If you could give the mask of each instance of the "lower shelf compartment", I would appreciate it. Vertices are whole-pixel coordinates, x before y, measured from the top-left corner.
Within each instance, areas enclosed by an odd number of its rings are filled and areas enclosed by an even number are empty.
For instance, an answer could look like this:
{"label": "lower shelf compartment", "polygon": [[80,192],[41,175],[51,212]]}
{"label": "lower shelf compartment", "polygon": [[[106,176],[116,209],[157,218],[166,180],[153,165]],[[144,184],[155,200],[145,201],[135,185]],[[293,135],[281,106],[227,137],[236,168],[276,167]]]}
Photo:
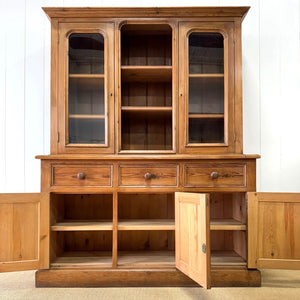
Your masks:
{"label": "lower shelf compartment", "polygon": [[135,268],[152,268],[159,267],[157,268],[168,267],[175,267],[175,251],[120,251],[118,254],[118,267]]}
{"label": "lower shelf compartment", "polygon": [[239,255],[234,251],[224,251],[220,250],[218,251],[214,250],[216,251],[211,251],[211,265],[214,266],[246,266],[247,264],[245,260]]}
{"label": "lower shelf compartment", "polygon": [[50,267],[53,268],[85,268],[83,267],[90,268],[112,268],[112,252],[108,251],[71,251],[69,252],[65,252],[61,255],[57,257],[51,262]]}
{"label": "lower shelf compartment", "polygon": [[[175,267],[175,251],[118,251],[118,268],[164,268]],[[50,264],[51,268],[111,268],[112,266],[112,253],[109,251],[71,251],[69,252],[65,252],[53,260]],[[223,266],[234,267],[238,266],[242,267],[247,265],[246,261],[234,251],[211,251],[211,266]]]}

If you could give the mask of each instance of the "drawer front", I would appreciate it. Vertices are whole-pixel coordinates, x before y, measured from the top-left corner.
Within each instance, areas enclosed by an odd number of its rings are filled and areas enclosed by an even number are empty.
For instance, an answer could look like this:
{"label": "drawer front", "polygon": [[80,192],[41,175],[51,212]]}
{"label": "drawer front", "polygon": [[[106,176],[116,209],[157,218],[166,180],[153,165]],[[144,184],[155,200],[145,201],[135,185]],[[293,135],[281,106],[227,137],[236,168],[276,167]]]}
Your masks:
{"label": "drawer front", "polygon": [[54,186],[101,186],[112,187],[112,165],[62,165],[56,164],[58,165],[52,165],[52,180],[51,185]]}
{"label": "drawer front", "polygon": [[188,164],[184,165],[184,186],[187,187],[246,187],[246,164],[240,163],[241,164],[227,163],[208,163],[204,164]]}
{"label": "drawer front", "polygon": [[142,165],[119,165],[119,186],[139,186],[146,187],[174,186],[178,186],[178,165],[174,164],[159,165],[155,164],[146,164]]}

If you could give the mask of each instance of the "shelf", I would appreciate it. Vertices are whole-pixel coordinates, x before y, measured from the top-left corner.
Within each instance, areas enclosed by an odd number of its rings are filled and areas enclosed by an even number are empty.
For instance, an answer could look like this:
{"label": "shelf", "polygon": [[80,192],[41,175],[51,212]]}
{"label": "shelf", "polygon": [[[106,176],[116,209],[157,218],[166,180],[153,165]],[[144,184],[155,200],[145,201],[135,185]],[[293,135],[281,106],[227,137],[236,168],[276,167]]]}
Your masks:
{"label": "shelf", "polygon": [[202,73],[204,74],[200,74],[194,73],[196,74],[189,74],[189,77],[192,78],[223,78],[224,76],[224,74],[208,74]]}
{"label": "shelf", "polygon": [[229,251],[217,251],[213,250],[215,251],[211,251],[211,265],[216,266],[246,266],[246,261],[239,255],[234,251],[233,250]]}
{"label": "shelf", "polygon": [[121,67],[122,73],[122,81],[125,82],[168,82],[172,80],[172,66],[123,66]]}
{"label": "shelf", "polygon": [[51,226],[51,231],[94,231],[107,230],[111,230],[113,229],[112,222],[110,221],[70,221],[66,222],[62,222],[56,223],[55,224]]}
{"label": "shelf", "polygon": [[121,109],[121,111],[127,114],[150,114],[157,116],[158,115],[167,115],[172,113],[172,108],[171,106],[169,107],[145,106],[122,106]]}
{"label": "shelf", "polygon": [[69,118],[76,119],[105,119],[105,115],[101,115],[85,114],[71,114],[70,113]]}
{"label": "shelf", "polygon": [[103,74],[69,74],[69,78],[83,78],[87,79],[89,78],[94,79],[105,78],[105,75]]}
{"label": "shelf", "polygon": [[69,252],[65,252],[60,256],[57,257],[51,262],[50,267],[53,268],[81,268],[85,267],[89,268],[112,267],[112,252],[108,251],[71,251]]}
{"label": "shelf", "polygon": [[210,230],[246,230],[246,224],[244,224],[236,220],[232,219],[212,219],[210,222]]}
{"label": "shelf", "polygon": [[159,268],[164,267],[175,267],[175,251],[118,251],[118,267],[129,267],[140,268],[157,267]]}
{"label": "shelf", "polygon": [[219,119],[224,118],[224,114],[189,114],[189,118],[200,119],[204,118],[207,119],[209,118],[214,119]]}
{"label": "shelf", "polygon": [[136,220],[122,220],[118,222],[118,230],[175,230],[175,221],[171,219],[138,219]]}

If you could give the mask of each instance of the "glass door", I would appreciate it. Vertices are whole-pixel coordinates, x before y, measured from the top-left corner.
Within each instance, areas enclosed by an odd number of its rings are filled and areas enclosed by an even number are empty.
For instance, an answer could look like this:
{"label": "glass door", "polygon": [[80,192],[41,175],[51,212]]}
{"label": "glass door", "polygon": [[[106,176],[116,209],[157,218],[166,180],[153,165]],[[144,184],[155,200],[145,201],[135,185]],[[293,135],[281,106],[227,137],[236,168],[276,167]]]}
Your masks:
{"label": "glass door", "polygon": [[69,84],[68,107],[68,144],[95,144],[104,145],[106,141],[105,125],[106,121],[106,114],[104,86],[105,79],[104,68],[105,63],[104,58],[104,36],[100,33],[72,33],[69,37]]}
{"label": "glass door", "polygon": [[[207,146],[214,152],[227,152],[230,141],[233,137],[233,124],[228,124],[234,120],[229,120],[229,115],[232,119],[232,112],[234,103],[234,99],[230,97],[230,92],[234,86],[233,80],[229,81],[232,76],[232,63],[229,51],[232,51],[230,43],[232,43],[228,30],[225,26],[213,25],[208,27],[200,24],[202,23],[182,23],[180,29],[179,56],[181,60],[179,73],[180,81],[179,109],[180,124],[179,129],[180,133],[180,152],[207,152]],[[229,126],[232,131],[229,134]]]}
{"label": "glass door", "polygon": [[188,36],[189,56],[189,70],[188,83],[189,87],[188,94],[188,129],[187,144],[224,143],[224,44],[224,39],[222,34],[216,33],[193,32]]}
{"label": "glass door", "polygon": [[59,152],[71,153],[75,152],[92,153],[104,152],[113,153],[113,88],[112,84],[113,80],[113,28],[111,24],[103,24],[103,29],[100,23],[96,25],[87,24],[77,25],[63,24],[64,28],[61,30],[64,34],[59,39],[63,41],[60,47],[60,57],[64,72],[60,72],[61,78],[64,82],[65,88],[60,96],[61,103],[59,107],[59,131],[58,144]]}

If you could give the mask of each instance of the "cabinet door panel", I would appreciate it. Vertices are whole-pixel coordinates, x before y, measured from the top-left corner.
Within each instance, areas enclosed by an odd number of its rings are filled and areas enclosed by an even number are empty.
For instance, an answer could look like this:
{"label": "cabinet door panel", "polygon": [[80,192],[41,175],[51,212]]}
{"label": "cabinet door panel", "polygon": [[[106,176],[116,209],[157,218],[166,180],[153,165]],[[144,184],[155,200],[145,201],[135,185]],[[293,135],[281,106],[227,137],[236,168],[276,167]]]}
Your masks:
{"label": "cabinet door panel", "polygon": [[113,102],[114,92],[113,80],[114,74],[113,70],[114,32],[114,23],[107,23],[61,23],[59,26],[59,36],[58,57],[59,61],[58,70],[58,118],[57,122],[59,135],[57,141],[52,141],[57,144],[57,153],[114,153],[114,113]]}
{"label": "cabinet door panel", "polygon": [[235,87],[234,64],[233,22],[213,22],[208,25],[204,22],[180,22],[179,29],[179,93],[180,97],[179,108],[180,113],[179,118],[179,144],[181,153],[217,153],[234,152],[235,148],[234,131],[235,122],[234,91]]}
{"label": "cabinet door panel", "polygon": [[203,287],[210,288],[210,243],[209,220],[209,197],[207,194],[185,193],[175,193],[175,238],[176,242],[175,247],[176,267]]}
{"label": "cabinet door panel", "polygon": [[288,193],[248,193],[248,242],[249,246],[248,255],[248,268],[254,268],[289,269],[300,269],[300,194]]}
{"label": "cabinet door panel", "polygon": [[42,269],[49,267],[49,194],[37,194],[0,194],[0,272],[17,271],[25,270]]}

